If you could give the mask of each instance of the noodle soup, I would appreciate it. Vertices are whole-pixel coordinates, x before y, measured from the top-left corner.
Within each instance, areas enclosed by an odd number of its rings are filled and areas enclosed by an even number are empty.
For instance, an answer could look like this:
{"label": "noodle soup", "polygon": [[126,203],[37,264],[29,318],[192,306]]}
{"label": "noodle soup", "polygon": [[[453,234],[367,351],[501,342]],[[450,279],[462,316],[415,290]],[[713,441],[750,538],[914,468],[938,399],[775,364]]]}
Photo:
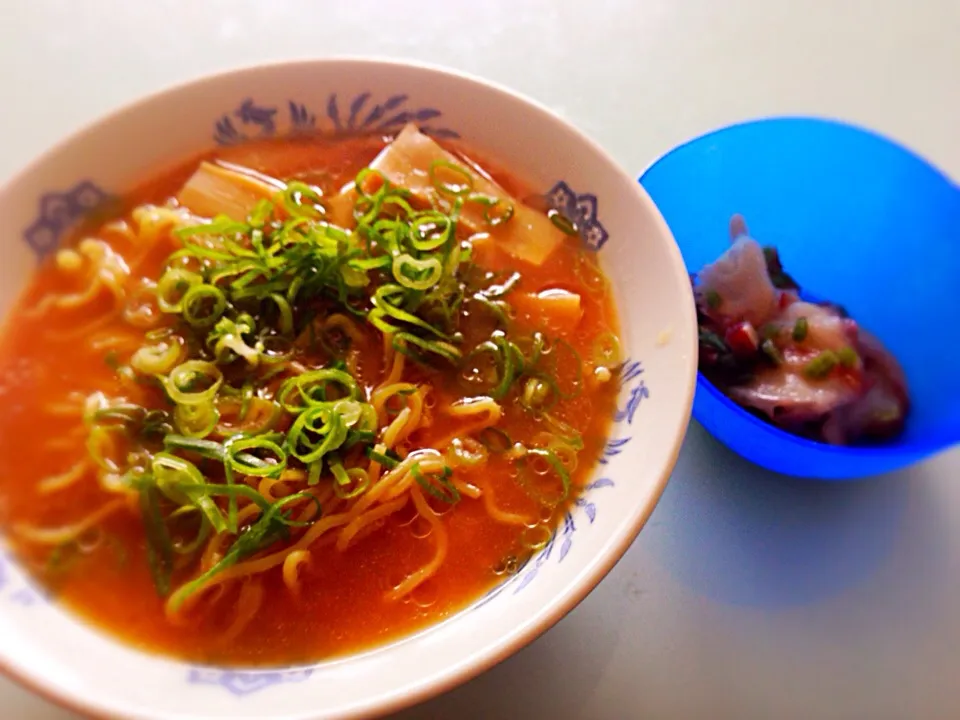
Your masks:
{"label": "noodle soup", "polygon": [[1,518],[24,565],[63,602],[87,619],[138,647],[192,660],[241,665],[268,665],[324,659],[389,641],[448,616],[480,597],[547,543],[559,518],[585,483],[601,451],[613,411],[620,357],[616,314],[605,278],[569,220],[552,211],[517,178],[457,145],[442,146],[410,125],[395,138],[364,136],[267,141],[226,148],[189,161],[132,191],[114,217],[87,226],[41,267],[8,321],[0,345]]}

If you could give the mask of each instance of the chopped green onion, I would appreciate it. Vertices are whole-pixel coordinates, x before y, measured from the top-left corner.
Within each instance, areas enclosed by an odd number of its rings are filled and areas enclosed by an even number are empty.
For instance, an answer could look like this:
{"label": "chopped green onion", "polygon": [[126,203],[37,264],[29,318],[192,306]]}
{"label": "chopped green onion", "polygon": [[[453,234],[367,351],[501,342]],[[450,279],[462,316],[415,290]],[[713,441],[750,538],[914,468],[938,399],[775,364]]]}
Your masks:
{"label": "chopped green onion", "polygon": [[399,463],[399,461],[389,456],[379,452],[371,448],[367,448],[366,454],[368,458],[388,469],[394,469]]}
{"label": "chopped green onion", "polygon": [[183,350],[178,338],[174,338],[168,341],[162,341],[155,344],[142,346],[135,351],[130,361],[130,366],[139,373],[146,375],[158,375],[170,372],[176,365]]}
{"label": "chopped green onion", "polygon": [[166,378],[162,378],[167,393],[174,402],[183,405],[196,405],[209,403],[214,398],[223,382],[223,375],[217,366],[207,361],[195,360],[189,360],[175,367]]}
{"label": "chopped green onion", "polygon": [[262,341],[256,341],[253,346],[248,344],[245,336],[252,336],[256,328],[253,318],[246,314],[242,314],[233,320],[223,316],[207,337],[207,345],[212,348],[217,362],[228,363],[237,357],[242,357],[252,366],[258,365],[265,348]]}
{"label": "chopped green onion", "polygon": [[459,362],[463,356],[460,350],[450,343],[442,341],[429,341],[407,332],[394,333],[393,344],[394,349],[409,356],[418,361],[423,361],[425,358],[424,353],[419,353],[412,351],[409,345],[413,345],[426,353],[438,356],[454,363]]}
{"label": "chopped green onion", "polygon": [[279,313],[279,329],[282,334],[289,335],[293,333],[294,327],[293,311],[288,300],[278,293],[273,293],[268,296],[277,306]]}
{"label": "chopped green onion", "polygon": [[[204,521],[201,514],[196,534],[192,540],[188,542],[178,542],[171,537],[172,551],[180,555],[190,556],[197,552],[201,546],[207,539],[210,533],[210,524]],[[199,513],[199,509],[191,507],[185,506],[176,509],[169,515],[169,520],[174,520],[187,515],[191,515]]]}
{"label": "chopped green onion", "polygon": [[[287,452],[276,443],[262,436],[247,438],[235,436],[224,443],[225,462],[236,472],[244,475],[278,477],[287,465]],[[250,455],[250,450],[268,454],[272,462],[264,462],[262,458]],[[252,458],[259,462],[251,462]]]}
{"label": "chopped green onion", "polygon": [[614,367],[620,364],[622,358],[621,353],[621,345],[618,337],[613,333],[608,331],[603,333],[594,341],[593,350],[593,361],[596,366],[610,367]]}
{"label": "chopped green onion", "polygon": [[184,319],[192,326],[198,328],[204,328],[214,325],[223,313],[227,306],[227,299],[221,290],[211,285],[201,284],[195,284],[188,289],[181,299],[181,312]]}
{"label": "chopped green onion", "polygon": [[281,202],[289,214],[295,217],[304,217],[312,219],[320,219],[325,213],[320,194],[318,190],[300,181],[290,181],[280,194]]}
{"label": "chopped green onion", "polygon": [[449,504],[453,504],[459,501],[461,496],[459,491],[449,479],[453,472],[445,464],[441,473],[423,473],[420,468],[420,463],[414,463],[411,467],[411,472],[419,486],[426,492],[439,500]]}
{"label": "chopped green onion", "polygon": [[572,447],[576,450],[581,450],[584,446],[582,436],[578,431],[569,424],[549,413],[542,413],[541,418],[550,428],[553,433],[564,443]]}
{"label": "chopped green onion", "polygon": [[146,412],[144,408],[138,405],[130,403],[120,403],[107,406],[95,411],[92,416],[92,420],[97,423],[102,423],[113,420],[117,420],[121,423],[133,423],[142,421]]}
{"label": "chopped green onion", "polygon": [[792,337],[794,341],[801,342],[805,340],[808,334],[808,321],[806,317],[799,317],[795,323],[792,332]]}
{"label": "chopped green onion", "polygon": [[157,594],[164,598],[170,591],[170,580],[173,570],[173,547],[159,505],[159,492],[152,479],[142,478],[138,481],[140,511],[143,520],[147,544],[147,557]]}
{"label": "chopped green onion", "polygon": [[371,315],[378,311],[381,315],[385,315],[401,322],[406,323],[425,330],[444,340],[448,339],[444,333],[415,315],[401,308],[400,304],[407,295],[407,288],[396,284],[387,284],[378,288],[371,300],[375,308]]}
{"label": "chopped green onion", "polygon": [[420,261],[407,254],[402,254],[394,257],[392,270],[394,278],[405,287],[417,290],[425,290],[437,284],[442,274],[442,266],[439,260],[435,258],[428,258]]}
{"label": "chopped green onion", "polygon": [[248,231],[249,227],[246,223],[238,222],[225,215],[218,215],[209,222],[193,226],[186,227],[175,230],[174,233],[179,239],[187,240],[194,237],[213,236],[221,236],[242,234]]}
{"label": "chopped green onion", "polygon": [[729,353],[729,348],[722,338],[718,334],[700,327],[698,334],[699,343],[715,350],[720,353]]}
{"label": "chopped green onion", "polygon": [[539,378],[531,377],[526,381],[521,398],[521,402],[529,409],[538,409],[545,405],[551,394],[551,386]]}
{"label": "chopped green onion", "polygon": [[555,227],[556,227],[564,233],[571,236],[578,236],[579,230],[575,222],[563,215],[559,210],[552,209],[547,212],[548,217]]}
{"label": "chopped green onion", "polygon": [[166,313],[182,313],[184,297],[191,287],[202,284],[203,280],[202,276],[188,270],[177,268],[171,268],[166,271],[158,282],[156,289],[159,310]]}
{"label": "chopped green onion", "polygon": [[358,496],[367,490],[370,485],[370,478],[366,471],[361,468],[355,467],[346,470],[339,461],[329,464],[335,480],[333,486],[334,494],[341,499],[349,499]]}
{"label": "chopped green onion", "polygon": [[581,251],[577,256],[577,260],[574,267],[575,273],[584,285],[589,293],[596,295],[604,293],[607,289],[609,284],[608,280],[598,266],[595,255],[590,255],[585,251]]}
{"label": "chopped green onion", "polygon": [[494,300],[481,293],[477,293],[471,299],[476,302],[489,311],[492,316],[497,320],[498,327],[503,328],[507,328],[510,323],[509,315],[510,307],[506,302],[498,300]]}
{"label": "chopped green onion", "polygon": [[[276,400],[288,413],[298,413],[310,406],[327,403],[340,399],[358,399],[361,391],[354,378],[346,371],[328,368],[319,370],[309,371],[293,377],[283,383],[277,393]],[[295,392],[303,404],[294,404],[291,397]],[[332,392],[342,393],[334,398],[328,395]]]}
{"label": "chopped green onion", "polygon": [[319,461],[324,455],[337,449],[345,442],[347,435],[347,427],[340,414],[325,406],[312,406],[301,412],[288,432],[286,445],[289,453],[305,464],[309,464]]}
{"label": "chopped green onion", "polygon": [[772,339],[767,339],[762,342],[760,347],[762,352],[767,356],[774,365],[782,365],[784,361],[783,355]]}
{"label": "chopped green onion", "polygon": [[715,310],[720,308],[723,304],[723,300],[720,294],[715,290],[710,290],[706,291],[705,296],[706,303],[709,308]]}
{"label": "chopped green onion", "polygon": [[505,200],[489,196],[478,194],[474,194],[467,197],[467,202],[476,202],[484,207],[483,217],[492,228],[505,223],[513,217],[515,211],[513,204]]}
{"label": "chopped green onion", "polygon": [[838,354],[831,350],[824,350],[811,360],[806,363],[803,369],[804,374],[811,379],[821,379],[827,377],[840,361]]}
{"label": "chopped green onion", "polygon": [[168,451],[179,450],[195,453],[205,458],[223,461],[226,455],[223,444],[214,441],[173,434],[167,434],[163,439],[164,446]]}
{"label": "chopped green onion", "polygon": [[198,488],[206,484],[204,479],[198,468],[188,461],[166,452],[159,452],[153,456],[151,464],[152,473],[156,481],[158,489],[173,502],[179,505],[194,505],[201,510],[217,533],[226,530],[226,522],[219,508],[207,494]]}
{"label": "chopped green onion", "polygon": [[[545,504],[555,506],[566,500],[569,495],[571,483],[569,474],[559,457],[551,450],[539,448],[527,448],[526,452],[521,461],[521,472],[519,476],[521,483],[536,499]],[[555,496],[546,494],[539,488],[533,485],[530,473],[539,474],[531,467],[532,461],[537,458],[544,460],[560,480],[561,488],[559,493]]]}
{"label": "chopped green onion", "polygon": [[455,226],[450,217],[435,211],[426,211],[417,215],[410,223],[410,243],[417,251],[428,252],[443,247],[452,238]]}
{"label": "chopped green onion", "polygon": [[195,438],[203,438],[214,430],[220,419],[220,414],[211,401],[207,403],[187,404],[178,404],[173,413],[173,420],[178,429],[183,435]]}
{"label": "chopped green onion", "polygon": [[274,205],[270,200],[264,199],[260,199],[254,206],[247,218],[248,225],[255,228],[263,228],[274,215]]}
{"label": "chopped green onion", "polygon": [[473,176],[462,167],[445,160],[434,160],[431,164],[428,172],[432,184],[441,194],[455,196],[465,196],[472,191],[474,184]]}
{"label": "chopped green onion", "polygon": [[858,363],[859,357],[856,351],[851,346],[845,346],[836,352],[840,362],[846,369],[854,368]]}
{"label": "chopped green onion", "polygon": [[317,505],[319,518],[319,503],[314,496],[307,493],[295,493],[268,506],[258,520],[252,525],[243,530],[220,560],[200,576],[177,589],[171,597],[170,601],[174,609],[178,609],[189,596],[204,587],[209,580],[225,569],[287,537],[291,526],[302,526],[311,524],[313,520],[303,523],[295,523],[283,510],[288,506],[303,499],[309,499]]}

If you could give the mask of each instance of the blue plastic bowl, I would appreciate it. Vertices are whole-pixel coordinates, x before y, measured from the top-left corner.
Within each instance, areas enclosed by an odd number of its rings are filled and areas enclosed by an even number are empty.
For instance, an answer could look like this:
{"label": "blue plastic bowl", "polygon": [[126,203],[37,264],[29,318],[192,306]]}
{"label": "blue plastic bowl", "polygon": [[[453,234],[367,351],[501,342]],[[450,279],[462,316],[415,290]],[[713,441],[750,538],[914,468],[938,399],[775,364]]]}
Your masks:
{"label": "blue plastic bowl", "polygon": [[753,238],[778,248],[784,267],[810,296],[841,303],[862,326],[876,334],[898,358],[908,378],[912,406],[904,434],[896,441],[880,447],[845,448],[801,439],[776,428],[735,405],[701,375],[694,403],[693,415],[720,441],[755,463],[780,473],[817,478],[853,478],[894,470],[937,453],[960,440],[960,187],[938,170],[903,147],[872,132],[838,122],[808,118],[779,118],[748,122],[712,132],[674,149],[655,163],[639,178],[670,226],[691,273],[717,258],[729,246],[728,223],[733,213],[743,213]]}

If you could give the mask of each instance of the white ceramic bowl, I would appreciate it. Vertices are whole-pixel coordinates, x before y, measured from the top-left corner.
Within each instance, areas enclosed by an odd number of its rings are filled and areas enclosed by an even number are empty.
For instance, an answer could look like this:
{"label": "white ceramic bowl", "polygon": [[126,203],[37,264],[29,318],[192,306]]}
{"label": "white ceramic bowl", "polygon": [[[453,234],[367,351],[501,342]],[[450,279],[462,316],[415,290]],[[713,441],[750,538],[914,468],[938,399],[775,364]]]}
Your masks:
{"label": "white ceramic bowl", "polygon": [[440,136],[459,137],[549,193],[558,207],[578,220],[615,286],[628,362],[617,413],[605,453],[589,487],[546,548],[510,580],[455,617],[408,638],[363,654],[308,667],[247,671],[200,667],[143,653],[89,627],[33,589],[13,563],[0,555],[0,666],[28,686],[58,702],[94,716],[134,718],[339,718],[368,716],[393,711],[455,686],[512,654],[563,617],[603,578],[632,542],[656,504],[676,460],[689,417],[696,374],[695,316],[687,273],[670,232],[646,192],[599,147],[551,112],[502,88],[449,71],[391,61],[333,59],[262,66],[209,77],[156,94],[108,116],[48,152],[0,191],[4,263],[0,264],[0,311],[10,307],[36,265],[78,218],[110,195],[121,193],[167,164],[215,144],[309,129],[398,130],[411,119]]}

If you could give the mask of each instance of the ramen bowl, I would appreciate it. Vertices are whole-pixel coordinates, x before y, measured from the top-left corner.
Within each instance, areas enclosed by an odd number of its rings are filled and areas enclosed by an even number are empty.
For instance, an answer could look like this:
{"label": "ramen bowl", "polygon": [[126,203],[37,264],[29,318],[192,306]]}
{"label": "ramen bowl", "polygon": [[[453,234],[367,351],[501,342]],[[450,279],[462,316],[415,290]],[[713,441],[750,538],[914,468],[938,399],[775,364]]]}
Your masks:
{"label": "ramen bowl", "polygon": [[[856,478],[891,471],[929,457],[960,441],[960,378],[954,368],[953,353],[952,314],[947,290],[960,270],[960,187],[937,168],[896,142],[868,130],[841,122],[812,118],[772,118],[735,125],[702,136],[675,149],[653,164],[640,179],[669,224],[692,274],[720,256],[729,245],[727,226],[733,214],[742,214],[758,243],[777,247],[784,268],[811,298],[841,304],[861,326],[878,337],[897,359],[905,372],[911,405],[903,434],[890,442],[868,447],[841,447],[804,439],[779,429],[739,407],[699,373],[693,416],[723,443],[751,461],[783,474],[826,479]],[[946,352],[931,351],[928,340],[942,336]]]}
{"label": "ramen bowl", "polygon": [[379,648],[310,665],[244,669],[190,663],[142,651],[80,620],[27,578],[9,555],[0,560],[0,666],[19,681],[52,700],[92,716],[135,718],[333,718],[364,717],[395,711],[460,683],[509,656],[563,617],[604,577],[632,542],[656,504],[676,460],[690,415],[696,371],[696,321],[687,275],[671,233],[645,191],[593,142],[544,108],[509,91],[457,73],[399,62],[337,59],[262,66],[204,78],[154,95],[113,113],[53,148],[0,190],[6,259],[0,268],[0,306],[6,314],[39,262],[50,254],[73,226],[161,167],[211,147],[314,131],[394,134],[411,121],[438,138],[460,138],[489,157],[503,160],[543,192],[549,203],[576,224],[582,242],[607,270],[621,317],[623,358],[617,406],[596,472],[542,550],[472,605],[420,632]]}

